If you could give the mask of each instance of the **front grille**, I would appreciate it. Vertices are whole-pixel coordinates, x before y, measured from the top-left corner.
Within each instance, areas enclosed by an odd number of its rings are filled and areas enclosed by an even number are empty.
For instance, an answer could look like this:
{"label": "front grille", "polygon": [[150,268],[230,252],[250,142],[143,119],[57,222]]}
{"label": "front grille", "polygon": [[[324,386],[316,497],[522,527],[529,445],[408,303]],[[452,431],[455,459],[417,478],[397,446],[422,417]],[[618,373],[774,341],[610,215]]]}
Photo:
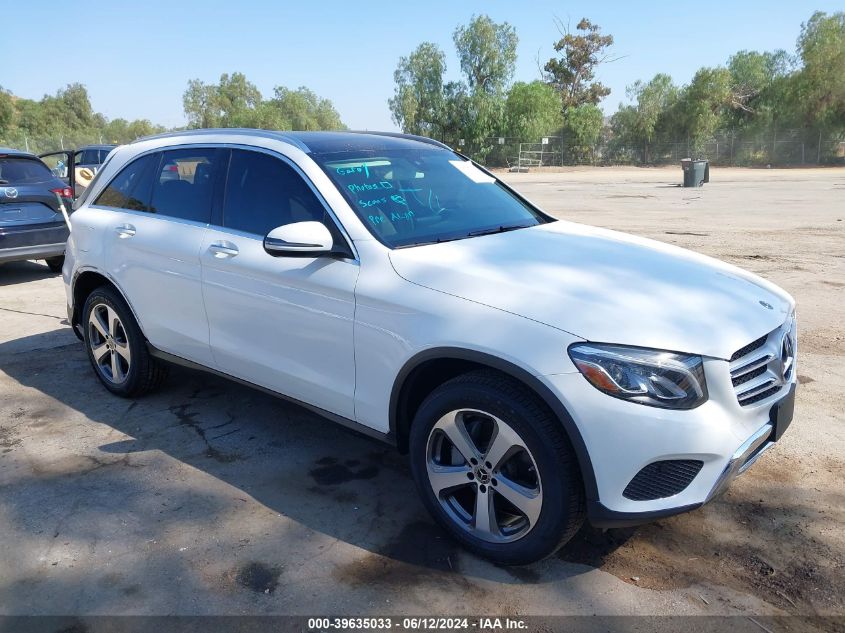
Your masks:
{"label": "front grille", "polygon": [[768,335],[764,335],[764,336],[741,348],[734,353],[730,360],[732,362],[742,357],[747,355],[765,345]]}
{"label": "front grille", "polygon": [[698,460],[665,460],[652,463],[641,469],[628,484],[623,492],[623,497],[637,501],[642,501],[658,499],[672,496],[681,492],[688,486],[703,467],[703,462]]}
{"label": "front grille", "polygon": [[756,368],[736,376],[737,377],[732,377],[732,382],[735,388],[763,374],[767,371],[767,366],[764,364]]}
{"label": "front grille", "polygon": [[748,396],[743,399],[741,403],[745,407],[765,399],[772,395],[776,394],[782,388],[778,384],[753,395]]}
{"label": "front grille", "polygon": [[794,352],[795,328],[794,319],[790,319],[777,329],[737,350],[730,358],[730,375],[738,403],[744,407],[753,405],[778,393],[790,381],[794,367],[794,355],[792,359],[792,365],[784,374],[784,336],[789,337],[791,344],[788,348]]}

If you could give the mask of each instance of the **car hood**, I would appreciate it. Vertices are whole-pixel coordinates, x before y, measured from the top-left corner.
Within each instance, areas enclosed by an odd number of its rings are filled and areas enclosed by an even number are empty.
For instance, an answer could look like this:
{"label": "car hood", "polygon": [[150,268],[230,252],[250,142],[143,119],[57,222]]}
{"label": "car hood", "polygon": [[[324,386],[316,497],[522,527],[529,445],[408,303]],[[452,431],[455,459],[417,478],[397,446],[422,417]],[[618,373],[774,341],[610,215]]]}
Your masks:
{"label": "car hood", "polygon": [[392,250],[389,256],[396,272],[409,282],[506,311],[561,329],[586,340],[671,350],[727,359],[738,349],[781,325],[794,307],[794,300],[779,287],[746,271],[711,258],[666,244],[613,231],[562,221],[524,229],[444,243]]}

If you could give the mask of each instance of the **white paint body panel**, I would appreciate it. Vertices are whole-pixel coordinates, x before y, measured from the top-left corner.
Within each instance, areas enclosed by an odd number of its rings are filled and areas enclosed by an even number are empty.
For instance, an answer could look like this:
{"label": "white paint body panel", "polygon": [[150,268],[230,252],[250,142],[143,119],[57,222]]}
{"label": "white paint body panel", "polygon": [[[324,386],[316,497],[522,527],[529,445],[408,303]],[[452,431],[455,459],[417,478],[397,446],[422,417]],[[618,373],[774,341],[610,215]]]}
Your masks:
{"label": "white paint body panel", "polygon": [[[726,362],[733,352],[784,323],[795,307],[792,298],[776,286],[738,268],[666,244],[561,221],[533,228],[420,247],[391,250],[374,239],[334,185],[303,149],[279,139],[232,131],[151,139],[116,149],[74,217],[65,271],[69,306],[73,301],[71,286],[76,273],[90,269],[109,276],[128,299],[147,337],[156,347],[356,421],[376,431],[388,432],[391,395],[397,378],[410,359],[423,351],[444,347],[481,352],[511,363],[539,379],[570,413],[586,445],[595,472],[599,499],[608,509],[621,512],[649,512],[703,502],[735,450],[768,420],[769,408],[782,393],[745,408],[738,406]],[[89,203],[127,162],[144,151],[188,144],[240,145],[283,154],[298,166],[331,208],[355,253],[355,259],[273,257],[265,252],[260,239],[217,227],[197,226],[139,213],[91,208]],[[593,388],[571,363],[566,348],[581,339],[702,354],[710,400],[693,411],[671,411],[614,399]],[[632,502],[621,493],[636,471],[653,461],[673,458],[701,459],[706,464],[691,485],[675,498]],[[238,248],[235,257],[216,257],[208,247],[221,239]],[[137,233],[130,239],[119,239],[112,229],[124,222],[134,224]]]}
{"label": "white paint body panel", "polygon": [[[350,419],[354,418],[355,365],[353,348],[354,292],[359,270],[358,262],[328,258],[274,257],[267,254],[260,239],[241,233],[212,227],[208,230],[202,249],[203,288],[210,332],[211,346],[217,367],[228,374],[308,403]],[[222,241],[231,244],[240,252],[234,257],[217,257],[209,249],[210,244]]]}
{"label": "white paint body panel", "polygon": [[[790,296],[771,284],[734,266],[666,244],[611,231],[562,221],[521,230],[471,239],[392,251],[389,257],[398,273],[414,283],[527,317],[593,341],[615,343],[727,358],[743,345],[775,329],[786,320],[793,306]],[[759,301],[766,302],[775,309],[764,308]]]}

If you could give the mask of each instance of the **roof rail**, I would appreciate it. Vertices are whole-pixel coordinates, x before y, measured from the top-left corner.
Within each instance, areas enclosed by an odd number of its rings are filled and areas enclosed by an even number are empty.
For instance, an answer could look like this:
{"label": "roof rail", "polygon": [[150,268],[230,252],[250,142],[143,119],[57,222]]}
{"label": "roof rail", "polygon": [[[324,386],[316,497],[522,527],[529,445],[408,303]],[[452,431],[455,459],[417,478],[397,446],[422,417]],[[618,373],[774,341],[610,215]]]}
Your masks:
{"label": "roof rail", "polygon": [[174,131],[142,137],[131,142],[136,143],[143,141],[177,137],[182,136],[193,136],[213,134],[234,134],[270,138],[284,142],[296,147],[305,152],[310,152],[309,148],[302,142],[294,137],[278,131],[249,128],[203,128],[199,129],[190,129]]}
{"label": "roof rail", "polygon": [[[311,151],[305,142],[296,136],[296,130],[289,134],[281,131],[265,130],[250,128],[204,128],[200,129],[194,129],[178,130],[139,138],[131,143],[184,136],[235,134],[276,139],[289,144],[307,153]],[[385,132],[361,130],[344,130],[337,132],[344,133],[379,136],[410,140],[449,150],[453,149],[443,143],[427,137],[396,132]]]}

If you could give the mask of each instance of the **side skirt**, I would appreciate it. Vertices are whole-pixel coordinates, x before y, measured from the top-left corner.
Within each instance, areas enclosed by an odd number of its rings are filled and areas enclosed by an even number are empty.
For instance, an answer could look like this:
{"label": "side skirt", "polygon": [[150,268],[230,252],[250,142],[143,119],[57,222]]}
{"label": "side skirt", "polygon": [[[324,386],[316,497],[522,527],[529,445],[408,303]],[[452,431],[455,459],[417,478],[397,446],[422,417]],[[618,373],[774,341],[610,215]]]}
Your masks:
{"label": "side skirt", "polygon": [[338,415],[284,394],[255,384],[158,349],[147,342],[147,348],[151,355],[160,360],[187,368],[212,374],[271,395],[297,405],[346,428],[358,434],[377,440],[395,447],[396,442],[394,433],[383,433],[345,417]]}

